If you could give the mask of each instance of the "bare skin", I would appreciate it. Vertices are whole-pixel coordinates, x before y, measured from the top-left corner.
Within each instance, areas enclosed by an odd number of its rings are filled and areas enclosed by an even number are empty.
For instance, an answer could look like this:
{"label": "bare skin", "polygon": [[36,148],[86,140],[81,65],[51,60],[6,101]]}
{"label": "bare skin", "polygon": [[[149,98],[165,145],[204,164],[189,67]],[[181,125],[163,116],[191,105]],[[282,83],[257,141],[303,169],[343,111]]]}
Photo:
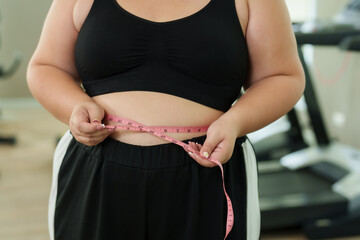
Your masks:
{"label": "bare skin", "polygon": [[[130,92],[124,92],[107,94],[94,97],[93,100],[104,108],[107,113],[111,113],[115,115],[127,117],[135,120],[146,125],[197,126],[208,126],[222,115],[224,112],[181,98],[167,94],[152,92],[145,92],[134,91]],[[118,4],[129,12],[135,15],[148,20],[158,22],[165,22],[191,15],[199,10],[208,4],[209,0],[204,0],[192,1],[194,0],[179,1],[157,0],[153,1],[143,0],[131,1],[117,0]],[[167,141],[147,133],[130,131],[119,131],[112,134],[111,137],[123,142],[140,145],[151,145],[164,143],[168,143]],[[94,0],[78,0],[75,6],[74,13],[74,25],[79,32]],[[245,0],[237,0],[237,7],[239,14],[242,18],[240,22],[243,29],[246,29],[247,17],[247,8]],[[168,133],[168,135],[181,140],[203,135],[206,133]]]}
{"label": "bare skin", "polygon": [[[304,77],[297,54],[296,45],[284,0],[235,0],[236,10],[247,41],[251,62],[250,76],[246,84],[247,93],[226,113],[188,100],[167,94],[152,92],[120,92],[102,95],[90,99],[79,86],[79,77],[75,67],[73,56],[74,45],[79,31],[91,7],[93,0],[54,0],[44,25],[43,31],[37,48],[29,64],[27,78],[30,89],[35,97],[56,117],[68,125],[77,140],[87,145],[95,145],[109,136],[123,142],[139,145],[154,145],[168,142],[149,134],[129,131],[113,132],[107,129],[102,129],[100,124],[105,112],[132,119],[147,125],[200,126],[206,125],[210,126],[204,146],[191,144],[203,153],[207,153],[224,164],[230,158],[236,138],[259,129],[276,120],[290,110],[301,96],[304,89]],[[186,1],[152,0],[135,0],[129,1],[117,0],[119,5],[135,15],[154,22],[164,22],[185,17],[198,11],[207,4],[209,0]],[[180,134],[168,134],[180,140],[206,134],[204,133]],[[216,165],[198,156],[192,156],[200,164],[210,168]]]}

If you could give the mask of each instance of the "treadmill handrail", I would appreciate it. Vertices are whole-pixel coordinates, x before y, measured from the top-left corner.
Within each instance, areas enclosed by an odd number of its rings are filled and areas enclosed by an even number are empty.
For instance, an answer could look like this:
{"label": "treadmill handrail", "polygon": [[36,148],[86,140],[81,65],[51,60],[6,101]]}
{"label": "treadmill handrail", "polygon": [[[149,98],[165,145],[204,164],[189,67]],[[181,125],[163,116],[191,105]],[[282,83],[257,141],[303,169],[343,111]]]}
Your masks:
{"label": "treadmill handrail", "polygon": [[296,39],[298,45],[303,45],[307,44],[325,46],[336,46],[343,40],[347,37],[358,35],[360,34],[360,30],[355,29],[353,30],[347,30],[325,31],[321,31],[308,33],[300,32],[295,32]]}
{"label": "treadmill handrail", "polygon": [[359,35],[351,36],[349,36],[342,40],[339,44],[339,48],[348,51],[360,51],[360,33]]}

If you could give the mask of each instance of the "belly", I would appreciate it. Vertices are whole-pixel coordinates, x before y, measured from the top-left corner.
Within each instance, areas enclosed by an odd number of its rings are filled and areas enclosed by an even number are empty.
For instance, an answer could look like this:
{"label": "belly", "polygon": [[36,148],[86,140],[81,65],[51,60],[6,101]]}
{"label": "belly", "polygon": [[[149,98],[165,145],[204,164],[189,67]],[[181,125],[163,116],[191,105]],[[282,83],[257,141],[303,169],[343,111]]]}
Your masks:
{"label": "belly", "polygon": [[[208,126],[214,121],[220,117],[224,112],[220,111],[192,101],[175,96],[163,93],[142,91],[130,91],[128,92],[120,92],[101,95],[92,98],[93,100],[103,107],[106,113],[123,117],[134,120],[148,126]],[[116,130],[110,137],[122,142],[130,144],[147,146],[166,143],[170,142],[145,132],[130,131],[124,130]],[[206,133],[168,133],[167,135],[175,138],[179,140],[183,140],[207,134]],[[106,124],[115,124],[113,123],[103,122]]]}

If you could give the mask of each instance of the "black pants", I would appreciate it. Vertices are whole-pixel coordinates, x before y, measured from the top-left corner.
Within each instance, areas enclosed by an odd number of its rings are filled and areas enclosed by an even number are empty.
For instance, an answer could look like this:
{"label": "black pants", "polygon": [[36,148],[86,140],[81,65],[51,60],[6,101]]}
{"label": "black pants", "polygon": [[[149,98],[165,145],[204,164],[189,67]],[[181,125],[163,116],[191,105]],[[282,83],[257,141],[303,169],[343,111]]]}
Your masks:
{"label": "black pants", "polygon": [[[55,153],[52,187],[49,208],[49,224],[51,239],[60,240],[218,240],[224,239],[227,210],[226,199],[223,192],[220,167],[209,168],[201,166],[195,161],[179,146],[172,143],[149,146],[140,146],[125,143],[109,138],[96,146],[90,147],[77,142],[68,131],[60,142]],[[257,187],[257,167],[252,147],[247,137],[237,138],[232,158],[223,165],[226,189],[232,201],[234,212],[234,226],[227,240],[259,239],[259,211]],[[206,135],[190,139],[202,144]]]}

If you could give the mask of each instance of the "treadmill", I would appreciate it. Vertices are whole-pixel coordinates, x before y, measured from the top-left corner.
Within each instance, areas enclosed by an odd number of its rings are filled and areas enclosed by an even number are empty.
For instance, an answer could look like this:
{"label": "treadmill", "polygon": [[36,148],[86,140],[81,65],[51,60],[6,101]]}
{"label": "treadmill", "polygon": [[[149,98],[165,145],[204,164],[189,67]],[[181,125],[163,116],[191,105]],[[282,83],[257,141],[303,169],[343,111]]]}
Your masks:
{"label": "treadmill", "polygon": [[[334,143],[325,150],[329,153],[339,150],[342,154],[342,163],[333,156],[328,159],[341,167],[348,170],[348,174],[333,184],[332,189],[336,192],[348,199],[348,205],[347,212],[339,217],[333,218],[328,217],[307,222],[304,226],[305,233],[312,239],[319,239],[337,237],[359,235],[360,233],[360,163],[359,152],[346,146]],[[356,51],[360,53],[360,33],[359,35],[351,36],[346,38],[339,43],[339,48],[348,51]],[[318,157],[323,155],[318,155],[313,157],[310,161],[320,162]],[[308,163],[304,162],[297,166],[296,167],[298,168]],[[360,1],[358,1],[358,6],[360,11]]]}
{"label": "treadmill", "polygon": [[[301,131],[300,122],[296,114],[295,108],[286,113],[285,119],[280,119],[276,122],[272,124],[267,127],[269,130],[265,137],[264,135],[265,130],[259,132],[259,137],[254,136],[254,134],[249,134],[255,149],[256,149],[256,153],[257,161],[267,161],[275,159],[279,159],[289,153],[308,147],[308,144],[304,140],[303,135]],[[275,131],[269,129],[277,128]],[[274,126],[276,123],[276,127]]]}
{"label": "treadmill", "polygon": [[[22,53],[19,51],[15,51],[14,56],[14,58],[10,66],[6,69],[1,65],[0,66],[0,81],[13,75],[19,67],[22,60]],[[0,134],[0,144],[13,145],[17,144],[16,143],[16,138],[13,136],[1,136]],[[0,122],[1,120],[1,108],[0,110]],[[0,47],[1,45],[1,35],[0,37]],[[1,19],[1,14],[0,17]]]}
{"label": "treadmill", "polygon": [[262,230],[266,230],[302,226],[310,239],[326,239],[343,236],[360,234],[360,151],[332,140],[328,136],[319,105],[314,91],[310,74],[305,62],[302,50],[302,46],[306,44],[334,46],[349,46],[351,41],[353,48],[347,50],[353,50],[356,40],[348,40],[352,37],[360,35],[360,28],[346,24],[338,24],[334,24],[313,32],[307,32],[295,31],[298,44],[299,55],[306,75],[306,85],[304,96],[311,125],[316,138],[317,146],[308,147],[283,156],[280,160],[259,162],[259,192],[262,223]]}

